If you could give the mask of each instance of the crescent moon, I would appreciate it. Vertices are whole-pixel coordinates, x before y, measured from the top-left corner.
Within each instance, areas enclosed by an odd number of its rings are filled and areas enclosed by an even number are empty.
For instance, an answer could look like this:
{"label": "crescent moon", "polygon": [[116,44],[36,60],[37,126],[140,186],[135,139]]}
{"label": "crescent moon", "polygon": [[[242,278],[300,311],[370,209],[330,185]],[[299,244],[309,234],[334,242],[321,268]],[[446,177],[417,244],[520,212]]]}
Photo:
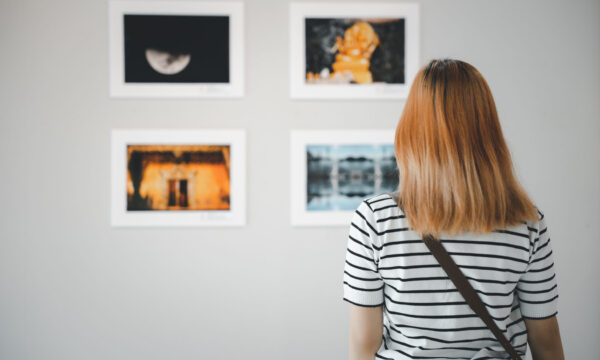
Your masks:
{"label": "crescent moon", "polygon": [[152,68],[160,74],[169,75],[173,75],[179,73],[187,67],[191,59],[191,54],[181,54],[177,55],[167,52],[149,48],[145,50],[145,56],[147,61]]}

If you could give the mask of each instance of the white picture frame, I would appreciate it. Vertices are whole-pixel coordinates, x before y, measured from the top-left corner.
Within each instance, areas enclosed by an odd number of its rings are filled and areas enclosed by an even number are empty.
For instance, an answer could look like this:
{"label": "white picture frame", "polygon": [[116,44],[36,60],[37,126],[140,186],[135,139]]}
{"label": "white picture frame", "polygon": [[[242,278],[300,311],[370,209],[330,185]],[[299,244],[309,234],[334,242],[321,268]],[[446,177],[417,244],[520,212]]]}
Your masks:
{"label": "white picture frame", "polygon": [[[418,70],[419,58],[419,5],[415,3],[376,3],[365,2],[361,3],[290,3],[290,95],[292,99],[401,99],[406,98],[411,84]],[[306,57],[306,35],[305,20],[310,18],[330,18],[335,19],[339,18],[376,19],[402,18],[405,22],[404,82],[396,84],[384,83],[360,84],[307,84]]]}
{"label": "white picture frame", "polygon": [[[117,98],[238,98],[244,96],[244,47],[243,43],[244,33],[244,7],[242,2],[209,2],[187,1],[109,1],[109,39],[110,97]],[[202,16],[228,16],[229,32],[229,40],[228,55],[229,59],[228,76],[228,82],[125,82],[125,59],[124,18],[126,14],[131,15]]]}
{"label": "white picture frame", "polygon": [[355,130],[292,130],[290,134],[290,168],[291,206],[290,210],[292,226],[348,226],[354,211],[362,199],[357,199],[356,205],[346,210],[307,210],[307,191],[307,145],[389,145],[393,147],[395,131],[383,129],[357,129]]}
{"label": "white picture frame", "polygon": [[[161,129],[112,129],[111,137],[111,225],[115,227],[124,227],[199,226],[244,226],[246,214],[246,142],[244,129],[187,129],[183,130]],[[161,210],[133,211],[127,210],[128,192],[128,145],[229,145],[229,155],[227,160],[229,167],[229,210]]]}

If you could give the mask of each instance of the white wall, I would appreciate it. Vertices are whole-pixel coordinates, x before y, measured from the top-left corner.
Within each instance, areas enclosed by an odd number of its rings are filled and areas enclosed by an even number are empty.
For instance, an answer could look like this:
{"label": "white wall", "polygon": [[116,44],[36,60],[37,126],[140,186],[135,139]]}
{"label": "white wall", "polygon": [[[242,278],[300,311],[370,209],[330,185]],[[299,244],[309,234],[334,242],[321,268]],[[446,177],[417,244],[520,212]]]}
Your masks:
{"label": "white wall", "polygon": [[[108,98],[107,1],[63,1],[2,0],[0,7],[0,177],[0,359],[347,359],[347,306],[342,300],[342,273],[347,231],[346,227],[319,228],[292,228],[289,224],[288,138],[290,129],[351,128],[394,128],[404,103],[396,101],[291,101],[288,96],[288,1],[276,0],[245,0],[246,96],[240,100],[112,100]],[[599,237],[596,228],[600,214],[600,3],[596,0],[430,1],[421,1],[421,64],[435,57],[454,56],[472,63],[483,73],[492,88],[520,178],[549,220],[559,285],[559,318],[567,359],[595,359],[600,331]],[[118,127],[137,128],[246,128],[248,139],[248,226],[234,229],[114,229],[109,226],[109,129]]]}

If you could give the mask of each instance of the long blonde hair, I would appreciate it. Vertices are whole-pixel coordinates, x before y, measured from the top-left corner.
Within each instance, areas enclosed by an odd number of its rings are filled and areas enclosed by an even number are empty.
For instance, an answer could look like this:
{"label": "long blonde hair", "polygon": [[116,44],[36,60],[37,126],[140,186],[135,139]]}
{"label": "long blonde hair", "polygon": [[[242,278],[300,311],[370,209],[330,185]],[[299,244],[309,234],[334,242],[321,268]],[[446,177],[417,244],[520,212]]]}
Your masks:
{"label": "long blonde hair", "polygon": [[395,151],[400,173],[399,204],[406,215],[411,228],[421,234],[438,235],[442,232],[453,234],[464,232],[485,233],[525,221],[537,219],[537,210],[515,178],[510,154],[503,136],[492,94],[487,83],[480,73],[470,64],[458,60],[444,59],[432,61],[418,72],[410,90],[403,112],[395,132]]}

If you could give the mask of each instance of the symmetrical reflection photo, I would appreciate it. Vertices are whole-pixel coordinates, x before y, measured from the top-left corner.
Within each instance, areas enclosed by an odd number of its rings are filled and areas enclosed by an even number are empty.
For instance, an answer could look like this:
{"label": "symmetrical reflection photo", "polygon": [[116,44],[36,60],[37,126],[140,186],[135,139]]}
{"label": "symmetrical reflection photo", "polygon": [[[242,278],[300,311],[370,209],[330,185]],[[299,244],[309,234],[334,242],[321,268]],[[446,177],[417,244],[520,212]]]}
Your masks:
{"label": "symmetrical reflection photo", "polygon": [[127,165],[127,211],[152,210],[166,210],[170,211],[185,210],[230,210],[230,149],[229,145],[127,145],[128,158]]}
{"label": "symmetrical reflection photo", "polygon": [[355,209],[364,197],[379,193],[395,191],[398,185],[398,173],[393,145],[372,145],[359,144],[355,145],[307,145],[307,198],[306,211],[330,211],[335,210],[346,211]]}

